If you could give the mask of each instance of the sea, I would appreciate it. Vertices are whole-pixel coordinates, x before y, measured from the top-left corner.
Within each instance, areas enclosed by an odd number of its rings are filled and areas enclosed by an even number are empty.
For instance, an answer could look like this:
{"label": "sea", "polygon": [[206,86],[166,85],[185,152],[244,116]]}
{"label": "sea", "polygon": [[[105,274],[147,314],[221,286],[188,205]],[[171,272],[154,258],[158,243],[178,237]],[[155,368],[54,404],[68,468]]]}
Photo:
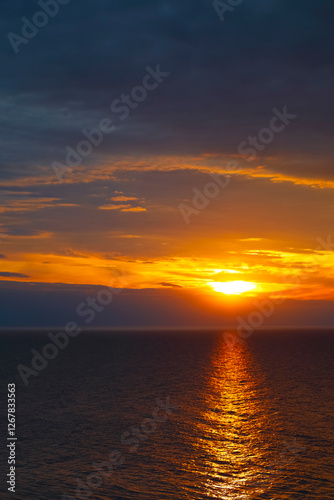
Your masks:
{"label": "sea", "polygon": [[[50,341],[46,331],[2,332],[0,336],[1,420],[1,497],[21,500],[186,500],[222,499],[231,500],[305,500],[334,500],[334,332],[326,330],[286,330],[256,331],[250,338],[233,344],[227,343],[222,331],[93,331],[81,333],[60,348],[45,347]],[[7,398],[15,392],[15,439],[8,434]],[[10,449],[6,443],[11,443],[15,456],[15,491],[8,491]]]}

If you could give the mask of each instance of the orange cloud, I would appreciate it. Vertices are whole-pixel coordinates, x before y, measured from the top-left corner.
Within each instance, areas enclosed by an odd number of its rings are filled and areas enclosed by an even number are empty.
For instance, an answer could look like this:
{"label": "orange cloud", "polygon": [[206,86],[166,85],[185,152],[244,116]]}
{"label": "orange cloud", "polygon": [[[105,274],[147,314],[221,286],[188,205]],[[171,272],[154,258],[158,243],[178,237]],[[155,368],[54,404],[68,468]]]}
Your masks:
{"label": "orange cloud", "polygon": [[118,205],[111,204],[107,205],[104,205],[99,207],[99,209],[104,210],[119,210],[123,212],[135,212],[146,211],[146,208],[140,207],[133,207],[130,205]]}
{"label": "orange cloud", "polygon": [[129,201],[134,201],[138,199],[139,198],[134,197],[120,196],[115,196],[117,197],[113,197],[112,196],[111,201],[115,201],[119,202],[124,201],[122,202]]}

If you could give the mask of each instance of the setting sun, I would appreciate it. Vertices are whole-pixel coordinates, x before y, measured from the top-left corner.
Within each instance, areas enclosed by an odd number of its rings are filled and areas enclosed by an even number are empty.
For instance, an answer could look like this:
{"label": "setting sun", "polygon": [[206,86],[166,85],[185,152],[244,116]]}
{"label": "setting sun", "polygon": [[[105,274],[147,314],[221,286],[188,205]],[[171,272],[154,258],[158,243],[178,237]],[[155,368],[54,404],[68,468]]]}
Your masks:
{"label": "setting sun", "polygon": [[254,283],[243,281],[233,281],[229,282],[214,282],[209,284],[216,291],[228,295],[238,295],[243,293],[249,291],[256,289],[258,287]]}

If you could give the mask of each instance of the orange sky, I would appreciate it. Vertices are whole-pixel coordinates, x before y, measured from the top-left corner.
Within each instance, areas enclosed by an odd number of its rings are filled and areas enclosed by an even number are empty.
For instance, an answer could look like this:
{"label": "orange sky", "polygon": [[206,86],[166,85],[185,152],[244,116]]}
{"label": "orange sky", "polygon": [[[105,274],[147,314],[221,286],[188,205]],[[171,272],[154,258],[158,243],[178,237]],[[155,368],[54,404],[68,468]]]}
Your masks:
{"label": "orange sky", "polygon": [[[334,299],[334,260],[330,242],[334,182],[325,178],[286,175],[275,171],[278,158],[269,158],[260,165],[243,166],[244,158],[235,156],[242,167],[236,171],[226,166],[230,160],[224,156],[205,155],[196,157],[111,158],[109,163],[94,169],[80,168],[61,182],[43,168],[38,177],[22,178],[1,184],[5,201],[1,211],[1,280],[80,284],[109,284],[114,270],[122,274],[128,288],[156,288],[171,287],[198,290],[211,296],[219,296],[212,283],[243,280],[257,286],[244,295],[276,295],[301,299]],[[212,181],[212,172],[229,181],[228,186],[220,188],[218,194],[207,202],[207,207],[192,212],[187,225],[180,210],[180,205],[194,208],[193,201],[196,191],[204,192],[206,184]],[[318,238],[330,244],[321,246]]]}

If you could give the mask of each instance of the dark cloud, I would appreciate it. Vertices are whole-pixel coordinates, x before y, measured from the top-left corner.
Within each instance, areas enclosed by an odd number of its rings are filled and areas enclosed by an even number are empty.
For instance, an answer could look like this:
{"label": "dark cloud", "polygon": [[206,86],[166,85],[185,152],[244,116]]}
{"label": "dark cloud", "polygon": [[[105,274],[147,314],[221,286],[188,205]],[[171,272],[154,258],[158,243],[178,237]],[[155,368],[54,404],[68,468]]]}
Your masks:
{"label": "dark cloud", "polygon": [[21,273],[4,272],[0,272],[0,276],[3,277],[20,278],[29,278],[29,276]]}
{"label": "dark cloud", "polygon": [[[2,169],[4,178],[44,173],[41,167],[63,158],[65,145],[76,145],[81,138],[81,129],[94,127],[104,116],[111,116],[110,103],[140,83],[145,73],[145,66],[158,64],[172,75],[139,106],[124,123],[115,118],[118,131],[100,146],[96,154],[100,159],[112,153],[195,153],[202,152],[235,153],[241,140],[267,125],[273,107],[282,108],[284,104],[299,117],[288,133],[267,147],[267,154],[298,154],[325,157],[333,153],[332,136],[334,131],[331,111],[334,74],[331,63],[334,44],[331,21],[334,13],[334,5],[330,3],[297,0],[292,3],[287,0],[256,0],[242,3],[221,22],[211,3],[198,0],[146,0],[98,1],[81,3],[72,0],[26,45],[21,45],[19,54],[15,55],[6,36],[9,31],[20,33],[23,15],[31,20],[38,4],[21,2],[2,5],[1,31],[4,35],[2,48],[1,121],[4,154]],[[322,173],[322,163],[317,162],[306,169],[306,174]],[[95,156],[85,163],[97,161]],[[328,163],[323,168],[328,173]]]}
{"label": "dark cloud", "polygon": [[[30,225],[30,221],[28,218],[27,221],[13,219],[13,225],[10,225],[4,226],[8,236],[27,237],[38,237],[44,234],[43,233],[43,232],[37,229],[35,229],[28,227],[23,227],[24,224],[29,225]],[[20,224],[20,227],[17,226],[17,224]]]}
{"label": "dark cloud", "polygon": [[[238,310],[232,310],[229,304],[223,303],[207,305],[203,301],[203,296],[194,294],[183,290],[166,289],[160,290],[144,289],[142,290],[126,290],[119,294],[114,296],[112,303],[96,316],[91,328],[102,327],[114,328],[121,327],[184,327],[201,328],[212,327],[221,328],[226,327],[235,328],[239,314],[245,317],[255,309],[251,300],[245,300]],[[84,319],[76,314],[76,307],[86,300],[88,296],[94,297],[101,290],[101,286],[80,286],[56,284],[19,283],[8,283],[2,282],[0,286],[0,296],[2,327],[13,326],[22,327],[54,327],[63,328],[68,321],[75,321],[81,326],[86,326]],[[302,324],[312,327],[333,325],[333,303],[319,300],[303,301],[289,300],[276,311],[272,318],[267,318],[265,327],[280,326],[298,326]]]}

